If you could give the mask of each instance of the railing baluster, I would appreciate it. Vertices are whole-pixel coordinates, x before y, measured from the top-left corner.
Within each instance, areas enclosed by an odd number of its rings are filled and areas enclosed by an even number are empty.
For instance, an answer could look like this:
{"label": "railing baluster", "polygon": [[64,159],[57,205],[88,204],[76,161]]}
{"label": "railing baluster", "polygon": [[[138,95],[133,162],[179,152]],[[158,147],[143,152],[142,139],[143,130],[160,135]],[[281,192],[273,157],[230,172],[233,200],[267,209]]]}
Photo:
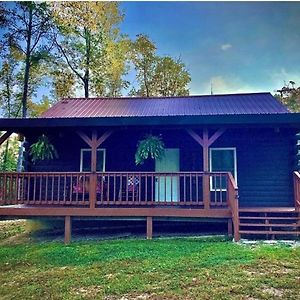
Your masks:
{"label": "railing baluster", "polygon": [[223,181],[224,175],[221,174],[220,177],[220,183],[221,187],[220,192],[220,201],[219,202],[222,207],[223,190]]}
{"label": "railing baluster", "polygon": [[138,179],[139,177],[138,188],[138,204],[141,204],[141,186],[142,184],[141,175],[139,172]]}
{"label": "railing baluster", "polygon": [[[170,177],[171,181],[171,193],[170,194],[171,198],[170,201],[172,206],[173,204],[173,177],[171,173]],[[176,178],[175,176],[174,178]]]}
{"label": "railing baluster", "polygon": [[7,176],[5,173],[4,177],[3,192],[3,196],[4,204],[9,204],[11,203],[7,201]]}
{"label": "railing baluster", "polygon": [[148,196],[147,198],[148,192],[148,174],[146,174],[145,177],[145,195],[144,199],[145,197],[144,201],[145,203],[143,204],[146,204],[148,200]]}
{"label": "railing baluster", "polygon": [[185,205],[186,203],[186,177],[184,172],[183,177],[183,201]]}

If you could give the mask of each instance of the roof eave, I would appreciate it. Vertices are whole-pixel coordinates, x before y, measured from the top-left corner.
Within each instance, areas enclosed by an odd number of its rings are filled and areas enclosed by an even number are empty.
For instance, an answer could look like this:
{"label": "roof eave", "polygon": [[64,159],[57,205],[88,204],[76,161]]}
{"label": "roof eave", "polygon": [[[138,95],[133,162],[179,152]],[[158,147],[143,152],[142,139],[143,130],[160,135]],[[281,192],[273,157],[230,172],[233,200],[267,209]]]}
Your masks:
{"label": "roof eave", "polygon": [[128,117],[76,118],[41,118],[19,119],[0,119],[0,130],[21,130],[27,128],[44,128],[67,127],[85,127],[98,126],[100,127],[137,126],[144,125],[142,126],[175,125],[185,125],[189,126],[202,125],[213,126],[218,125],[231,126],[235,125],[244,126],[250,125],[263,126],[287,126],[289,127],[300,128],[300,113],[288,113],[284,114],[258,114],[222,115],[188,116],[180,116]]}

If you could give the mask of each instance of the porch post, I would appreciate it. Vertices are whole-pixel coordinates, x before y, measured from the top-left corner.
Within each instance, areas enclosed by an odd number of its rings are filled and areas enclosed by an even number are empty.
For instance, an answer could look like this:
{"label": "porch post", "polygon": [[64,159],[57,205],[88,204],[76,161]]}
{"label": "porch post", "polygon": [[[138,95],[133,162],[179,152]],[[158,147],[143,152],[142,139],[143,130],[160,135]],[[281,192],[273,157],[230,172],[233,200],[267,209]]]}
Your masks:
{"label": "porch post", "polygon": [[65,244],[69,244],[71,241],[71,233],[72,229],[71,226],[72,228],[71,221],[71,216],[65,216],[65,225],[64,242]]}
{"label": "porch post", "polygon": [[210,207],[210,177],[208,173],[209,173],[209,148],[225,131],[224,127],[219,129],[210,137],[209,138],[208,129],[204,127],[202,137],[200,137],[197,133],[190,129],[187,129],[187,131],[192,138],[202,147],[203,151],[203,173],[204,171],[203,178],[203,197],[204,209],[209,209]]}
{"label": "porch post", "polygon": [[203,195],[204,209],[209,209],[210,207],[210,189],[209,178],[209,174],[205,174],[209,172],[209,148],[208,129],[206,128],[204,129],[203,130],[203,169],[204,173],[203,178]]}
{"label": "porch post", "polygon": [[91,173],[90,177],[89,194],[90,208],[95,208],[96,204],[97,190],[96,192],[97,186],[97,173],[96,175],[97,167],[97,133],[95,130],[92,132],[91,151]]}
{"label": "porch post", "polygon": [[153,221],[152,217],[147,217],[147,239],[152,239],[153,233]]}
{"label": "porch post", "polygon": [[97,191],[96,192],[97,186],[97,173],[96,175],[97,169],[97,149],[113,132],[113,130],[109,130],[104,133],[98,138],[96,130],[93,130],[92,135],[92,139],[89,138],[84,132],[80,131],[76,132],[91,148],[91,173],[90,177],[89,194],[90,208],[95,208],[96,203]]}
{"label": "porch post", "polygon": [[228,236],[232,236],[233,232],[233,225],[231,217],[230,219],[229,217],[227,225],[228,229]]}

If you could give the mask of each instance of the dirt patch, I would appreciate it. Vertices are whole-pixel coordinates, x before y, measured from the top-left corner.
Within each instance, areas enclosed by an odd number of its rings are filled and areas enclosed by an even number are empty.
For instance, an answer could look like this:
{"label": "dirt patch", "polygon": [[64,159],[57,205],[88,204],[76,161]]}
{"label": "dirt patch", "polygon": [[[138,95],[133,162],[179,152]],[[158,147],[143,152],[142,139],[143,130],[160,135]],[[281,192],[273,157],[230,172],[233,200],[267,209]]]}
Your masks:
{"label": "dirt patch", "polygon": [[85,298],[91,299],[95,299],[95,298],[98,294],[102,292],[101,288],[97,286],[89,286],[87,287],[83,287],[75,288],[71,290],[71,294],[75,296],[81,296]]}
{"label": "dirt patch", "polygon": [[107,300],[144,300],[152,298],[154,295],[155,294],[151,294],[143,293],[144,294],[136,295],[131,295],[115,296],[108,296],[103,299]]}
{"label": "dirt patch", "polygon": [[284,294],[284,290],[275,288],[273,287],[263,287],[262,291],[265,293],[270,294],[268,295],[277,297],[282,298]]}

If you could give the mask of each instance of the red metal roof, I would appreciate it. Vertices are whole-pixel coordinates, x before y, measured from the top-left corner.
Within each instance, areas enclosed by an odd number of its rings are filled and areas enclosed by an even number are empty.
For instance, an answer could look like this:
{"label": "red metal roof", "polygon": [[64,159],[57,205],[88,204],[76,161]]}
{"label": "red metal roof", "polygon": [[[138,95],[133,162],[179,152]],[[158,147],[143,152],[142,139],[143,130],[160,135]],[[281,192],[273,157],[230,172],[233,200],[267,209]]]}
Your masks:
{"label": "red metal roof", "polygon": [[101,117],[105,118],[112,117],[143,117],[166,116],[194,116],[217,115],[270,114],[285,114],[289,112],[285,106],[283,105],[269,93],[253,93],[249,94],[232,94],[218,95],[196,96],[174,97],[128,98],[76,98],[64,99],[58,102],[47,111],[41,115],[41,118],[86,118]]}

